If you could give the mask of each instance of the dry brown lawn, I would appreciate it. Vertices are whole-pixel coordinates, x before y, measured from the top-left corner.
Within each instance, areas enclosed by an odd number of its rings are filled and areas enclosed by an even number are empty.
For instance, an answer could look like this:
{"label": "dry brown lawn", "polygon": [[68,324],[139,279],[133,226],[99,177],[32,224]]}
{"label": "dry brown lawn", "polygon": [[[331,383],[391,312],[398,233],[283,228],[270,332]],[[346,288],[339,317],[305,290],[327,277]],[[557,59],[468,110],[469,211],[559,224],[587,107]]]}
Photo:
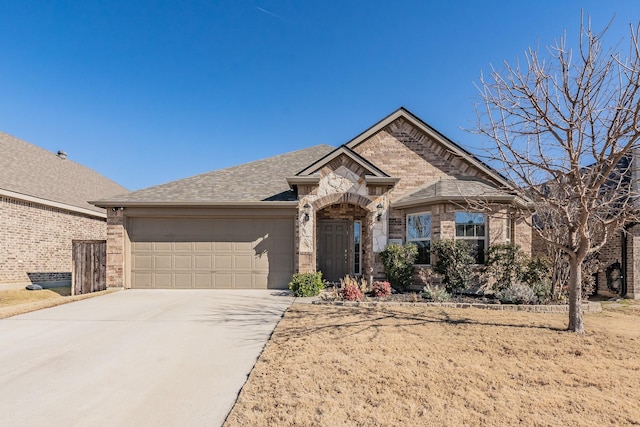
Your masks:
{"label": "dry brown lawn", "polygon": [[31,291],[24,289],[0,290],[0,319],[12,316],[55,306],[100,295],[114,291],[110,290],[88,294],[74,296],[70,296],[71,291],[70,287],[61,287],[35,291]]}
{"label": "dry brown lawn", "polygon": [[564,331],[567,321],[566,315],[486,311],[475,309],[447,309],[432,307],[408,307],[368,308],[329,306],[293,305],[285,314],[254,368],[224,426],[515,426],[611,426],[640,425],[640,304],[626,303],[606,304],[603,313],[585,315],[586,335],[581,336]]}

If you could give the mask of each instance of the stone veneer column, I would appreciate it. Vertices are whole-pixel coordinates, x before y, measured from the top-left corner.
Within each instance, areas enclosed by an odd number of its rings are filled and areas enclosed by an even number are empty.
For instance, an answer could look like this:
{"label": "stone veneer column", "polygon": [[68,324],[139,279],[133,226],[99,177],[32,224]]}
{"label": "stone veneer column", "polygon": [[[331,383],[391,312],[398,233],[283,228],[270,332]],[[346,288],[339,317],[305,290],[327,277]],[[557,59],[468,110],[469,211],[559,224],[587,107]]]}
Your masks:
{"label": "stone veneer column", "polygon": [[125,283],[125,267],[124,262],[125,258],[124,225],[124,214],[123,210],[117,210],[115,211],[111,208],[107,208],[107,260],[106,273],[107,287],[124,287]]}
{"label": "stone veneer column", "polygon": [[298,260],[297,270],[302,273],[311,272],[315,272],[316,268],[315,263],[314,251],[315,247],[315,210],[312,209],[309,215],[309,219],[305,221],[304,205],[312,201],[304,197],[298,202],[297,228],[297,238]]}

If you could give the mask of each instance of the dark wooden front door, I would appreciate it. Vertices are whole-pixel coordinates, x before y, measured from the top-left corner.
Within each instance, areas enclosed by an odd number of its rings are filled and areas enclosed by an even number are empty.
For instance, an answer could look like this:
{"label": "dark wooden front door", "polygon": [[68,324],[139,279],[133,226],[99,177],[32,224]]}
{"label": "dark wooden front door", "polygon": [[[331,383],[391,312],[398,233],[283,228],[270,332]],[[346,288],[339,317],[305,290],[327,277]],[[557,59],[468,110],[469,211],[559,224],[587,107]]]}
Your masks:
{"label": "dark wooden front door", "polygon": [[323,220],[319,222],[319,234],[318,263],[325,279],[335,282],[349,274],[348,261],[349,236],[348,229],[349,221],[337,220]]}

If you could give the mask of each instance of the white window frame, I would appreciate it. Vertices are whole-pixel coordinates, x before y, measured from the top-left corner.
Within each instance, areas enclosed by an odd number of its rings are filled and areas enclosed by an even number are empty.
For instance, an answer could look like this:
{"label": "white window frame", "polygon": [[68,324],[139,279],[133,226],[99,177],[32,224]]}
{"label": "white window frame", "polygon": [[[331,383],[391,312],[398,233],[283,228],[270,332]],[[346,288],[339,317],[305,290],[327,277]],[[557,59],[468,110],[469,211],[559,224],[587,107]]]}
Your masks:
{"label": "white window frame", "polygon": [[[405,221],[406,226],[405,229],[406,243],[419,242],[429,242],[429,263],[425,264],[420,264],[416,263],[416,265],[427,266],[431,266],[431,243],[433,239],[432,235],[433,221],[432,222],[433,215],[429,210],[424,212],[418,212],[414,213],[406,214]],[[409,231],[409,217],[414,216],[418,216],[421,215],[429,215],[429,238],[422,238],[414,239],[410,238]]]}
{"label": "white window frame", "polygon": [[[467,211],[455,211],[454,216],[454,232],[455,240],[479,241],[482,240],[484,241],[484,250],[488,249],[487,248],[488,240],[487,241],[488,233],[488,220],[487,215],[481,212]],[[457,214],[467,214],[482,215],[483,219],[484,231],[484,236],[458,236],[457,229],[458,224],[469,224],[467,223],[457,222]],[[484,254],[483,257],[484,260]]]}

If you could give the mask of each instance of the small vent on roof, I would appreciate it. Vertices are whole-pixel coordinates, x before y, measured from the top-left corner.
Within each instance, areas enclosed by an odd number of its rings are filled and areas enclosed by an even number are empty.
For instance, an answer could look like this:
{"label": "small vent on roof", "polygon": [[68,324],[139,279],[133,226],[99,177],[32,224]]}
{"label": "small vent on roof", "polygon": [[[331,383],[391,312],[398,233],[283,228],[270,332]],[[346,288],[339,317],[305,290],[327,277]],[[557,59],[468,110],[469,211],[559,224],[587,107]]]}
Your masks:
{"label": "small vent on roof", "polygon": [[60,149],[57,153],[57,156],[61,159],[66,159],[67,157],[67,153],[65,151],[61,150]]}

